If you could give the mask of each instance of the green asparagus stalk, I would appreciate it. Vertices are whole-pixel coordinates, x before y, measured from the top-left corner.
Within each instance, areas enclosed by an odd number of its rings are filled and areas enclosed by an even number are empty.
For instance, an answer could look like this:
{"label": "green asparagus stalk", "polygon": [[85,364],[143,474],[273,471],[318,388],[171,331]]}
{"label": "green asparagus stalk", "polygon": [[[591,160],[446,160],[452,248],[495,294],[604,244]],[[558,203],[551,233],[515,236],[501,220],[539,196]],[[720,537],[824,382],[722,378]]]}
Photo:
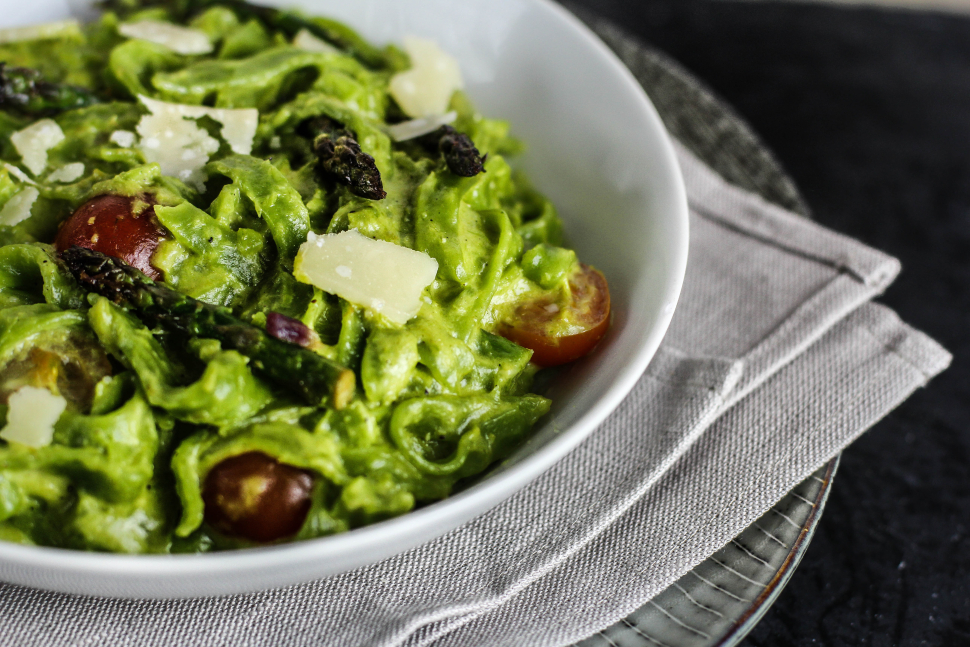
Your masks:
{"label": "green asparagus stalk", "polygon": [[348,186],[355,195],[373,200],[380,200],[386,197],[380,173],[373,157],[362,151],[354,133],[340,124],[326,117],[316,117],[305,123],[302,132],[306,132],[313,140],[313,147],[318,157],[321,170],[339,182]]}
{"label": "green asparagus stalk", "polygon": [[93,93],[82,88],[45,81],[39,71],[27,68],[8,67],[5,62],[0,62],[0,108],[30,116],[50,116],[64,111],[91,105],[100,102]]}
{"label": "green asparagus stalk", "polygon": [[484,159],[470,138],[449,125],[445,125],[432,133],[422,136],[419,140],[425,147],[438,151],[444,156],[447,166],[452,173],[464,177],[473,177],[484,171]]}
{"label": "green asparagus stalk", "polygon": [[308,349],[270,336],[260,329],[234,317],[228,309],[201,302],[153,281],[137,270],[121,261],[89,249],[73,247],[61,253],[61,258],[82,287],[129,308],[148,324],[193,337],[212,338],[220,341],[224,348],[233,349],[250,358],[252,367],[268,379],[294,390],[311,405],[331,405],[338,410],[344,408],[354,396],[356,379],[352,371]]}

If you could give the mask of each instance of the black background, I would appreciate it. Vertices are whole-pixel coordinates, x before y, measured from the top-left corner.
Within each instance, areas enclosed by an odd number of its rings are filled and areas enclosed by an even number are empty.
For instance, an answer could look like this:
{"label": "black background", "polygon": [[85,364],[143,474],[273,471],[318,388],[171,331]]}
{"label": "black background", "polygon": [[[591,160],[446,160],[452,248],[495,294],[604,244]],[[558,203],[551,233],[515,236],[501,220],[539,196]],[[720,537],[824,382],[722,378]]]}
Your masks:
{"label": "black background", "polygon": [[745,647],[797,645],[970,646],[970,362],[970,107],[970,18],[950,14],[786,2],[740,2],[728,0],[580,0],[576,3],[597,12],[680,61],[740,113],[775,154],[798,185],[818,221],[899,257],[904,272],[882,299],[908,322],[942,342],[954,355],[953,366],[845,451],[831,497],[810,550],[779,600],[745,642]]}

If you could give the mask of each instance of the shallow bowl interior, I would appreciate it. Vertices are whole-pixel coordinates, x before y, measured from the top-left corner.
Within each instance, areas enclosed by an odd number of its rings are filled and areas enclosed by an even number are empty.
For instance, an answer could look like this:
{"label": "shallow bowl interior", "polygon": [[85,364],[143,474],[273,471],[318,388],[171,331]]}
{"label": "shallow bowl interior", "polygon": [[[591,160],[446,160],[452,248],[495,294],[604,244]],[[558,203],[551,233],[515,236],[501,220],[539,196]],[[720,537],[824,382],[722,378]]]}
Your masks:
{"label": "shallow bowl interior", "polygon": [[[243,592],[297,583],[358,567],[403,551],[442,534],[499,503],[545,471],[592,432],[629,392],[660,344],[674,310],[685,271],[687,250],[687,210],[682,178],[668,137],[652,105],[628,71],[596,37],[560,7],[547,0],[262,0],[344,20],[377,43],[398,42],[407,34],[431,38],[460,59],[470,95],[487,116],[507,119],[529,150],[518,163],[558,206],[564,218],[569,239],[583,260],[602,269],[610,282],[614,313],[613,328],[594,354],[567,370],[550,389],[555,405],[531,438],[516,454],[475,485],[446,500],[404,516],[337,536],[266,548],[193,556],[128,556],[93,554],[0,543],[0,580],[66,592],[119,597],[185,597]],[[8,9],[0,20],[2,27],[48,21],[90,12],[85,0],[38,0]]]}

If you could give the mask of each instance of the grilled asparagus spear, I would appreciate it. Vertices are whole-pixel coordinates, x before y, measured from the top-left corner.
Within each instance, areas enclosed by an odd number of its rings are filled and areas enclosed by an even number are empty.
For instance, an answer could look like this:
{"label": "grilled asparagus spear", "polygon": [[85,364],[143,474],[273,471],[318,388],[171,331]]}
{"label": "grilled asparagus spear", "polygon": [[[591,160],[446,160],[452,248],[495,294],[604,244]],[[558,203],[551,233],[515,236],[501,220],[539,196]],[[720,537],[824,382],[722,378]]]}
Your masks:
{"label": "grilled asparagus spear", "polygon": [[203,303],[153,281],[137,270],[118,260],[88,249],[73,246],[59,255],[82,287],[129,308],[149,325],[155,325],[190,336],[217,339],[227,348],[236,350],[251,359],[251,365],[265,377],[281,385],[291,388],[312,405],[328,404],[340,410],[354,397],[356,379],[352,371],[312,351],[270,336],[260,329],[234,317],[228,309]]}
{"label": "grilled asparagus spear", "polygon": [[5,62],[0,62],[0,108],[30,116],[49,116],[64,111],[88,106],[100,102],[93,93],[82,88],[45,81],[39,71],[27,68],[8,67]]}

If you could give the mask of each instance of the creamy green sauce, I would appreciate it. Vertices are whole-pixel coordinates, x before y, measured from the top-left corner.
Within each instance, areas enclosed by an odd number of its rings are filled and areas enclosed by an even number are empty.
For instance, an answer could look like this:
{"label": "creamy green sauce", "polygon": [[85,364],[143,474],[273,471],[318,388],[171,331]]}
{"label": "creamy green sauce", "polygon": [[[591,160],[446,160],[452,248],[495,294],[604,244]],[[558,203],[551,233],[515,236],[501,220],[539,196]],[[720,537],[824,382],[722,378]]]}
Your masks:
{"label": "creamy green sauce", "polygon": [[[206,525],[201,490],[208,470],[228,457],[256,450],[316,475],[312,508],[296,539],[328,535],[391,517],[449,495],[455,486],[512,452],[549,408],[549,401],[530,392],[535,372],[530,351],[494,334],[498,323],[515,304],[538,295],[567,298],[566,272],[578,261],[561,243],[561,224],[552,205],[507,165],[506,156],[520,150],[506,123],[483,118],[459,92],[453,98],[457,130],[468,134],[487,158],[486,173],[468,179],[451,174],[441,159],[413,143],[393,143],[383,130],[387,120],[403,119],[387,92],[389,77],[409,64],[398,49],[376,50],[342,27],[355,54],[304,53],[255,21],[242,24],[225,8],[213,8],[192,22],[217,44],[212,56],[181,56],[155,44],[122,38],[110,12],[77,37],[0,46],[0,62],[41,70],[49,79],[84,86],[114,100],[54,116],[67,138],[50,152],[48,171],[37,178],[40,195],[29,218],[14,226],[0,226],[0,402],[26,383],[44,386],[69,400],[50,445],[37,449],[0,441],[0,538],[21,543],[129,553],[197,552],[243,546]],[[101,297],[84,294],[50,248],[59,224],[91,197],[108,194],[155,198],[157,218],[171,234],[152,258],[167,284],[197,299],[231,308],[239,316],[262,327],[271,310],[301,320],[321,336],[320,352],[355,371],[359,383],[355,400],[342,410],[308,406],[253,372],[246,358],[210,339],[178,339],[148,328],[133,314]],[[425,252],[440,264],[418,315],[403,326],[293,279],[293,259],[308,232],[334,233],[349,230]],[[222,145],[208,165],[204,192],[164,175],[135,148],[123,148],[109,138],[117,130],[132,131],[146,111],[134,99],[139,94],[170,102],[233,108],[259,108],[260,119],[252,156],[233,154],[214,123],[200,122]],[[354,129],[363,150],[376,158],[388,196],[382,202],[363,199],[318,174],[309,145],[296,129],[306,119],[323,114]],[[32,121],[0,110],[0,159],[24,169],[9,136]],[[74,162],[84,163],[84,176],[68,184],[46,182],[46,174]],[[0,167],[0,208],[27,184]],[[145,15],[165,20],[165,11],[153,10]]]}

